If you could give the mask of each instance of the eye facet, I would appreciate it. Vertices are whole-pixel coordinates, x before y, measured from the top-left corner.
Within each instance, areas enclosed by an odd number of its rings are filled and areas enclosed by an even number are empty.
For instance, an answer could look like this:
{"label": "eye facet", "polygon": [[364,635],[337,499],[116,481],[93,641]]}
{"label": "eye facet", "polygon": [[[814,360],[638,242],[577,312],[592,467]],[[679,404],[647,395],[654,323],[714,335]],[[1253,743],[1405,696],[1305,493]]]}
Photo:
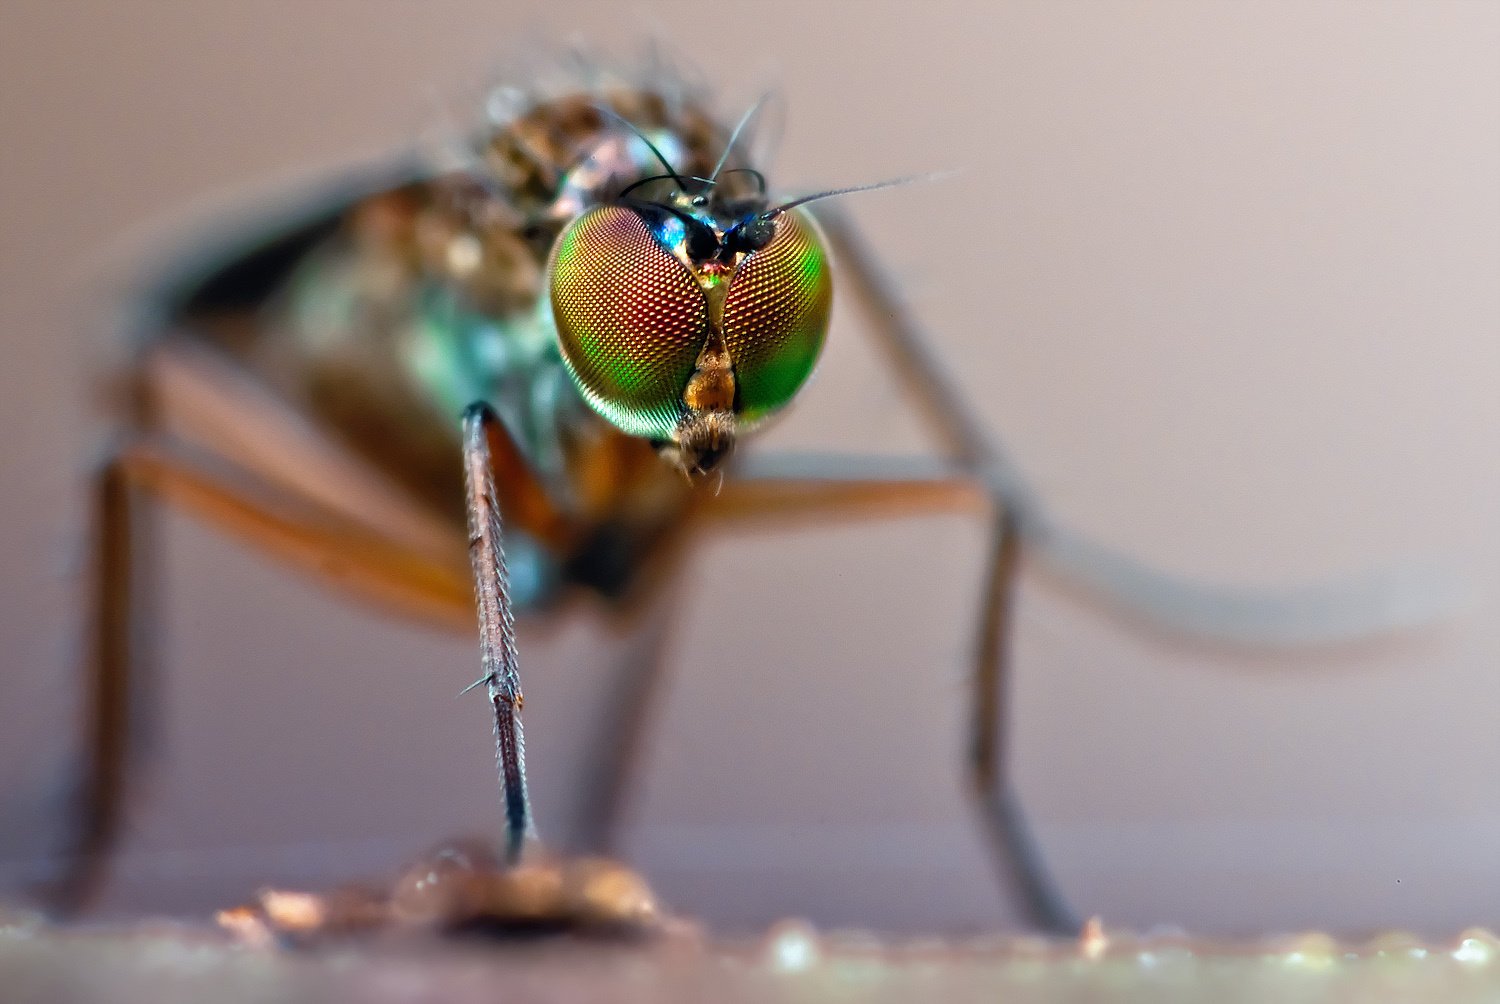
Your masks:
{"label": "eye facet", "polygon": [[825,339],[832,304],[832,283],[826,252],[811,220],[796,209],[775,216],[775,233],[768,243],[744,258],[732,278],[725,302],[723,322],[725,345],[734,362],[740,417],[747,424],[769,415],[788,403],[813,370]]}
{"label": "eye facet", "polygon": [[550,296],[563,356],[582,393],[596,411],[627,434],[658,439],[668,439],[681,413],[681,395],[710,329],[707,299],[690,270],[663,246],[639,212],[625,206],[601,206],[581,215],[557,240],[549,265]]}

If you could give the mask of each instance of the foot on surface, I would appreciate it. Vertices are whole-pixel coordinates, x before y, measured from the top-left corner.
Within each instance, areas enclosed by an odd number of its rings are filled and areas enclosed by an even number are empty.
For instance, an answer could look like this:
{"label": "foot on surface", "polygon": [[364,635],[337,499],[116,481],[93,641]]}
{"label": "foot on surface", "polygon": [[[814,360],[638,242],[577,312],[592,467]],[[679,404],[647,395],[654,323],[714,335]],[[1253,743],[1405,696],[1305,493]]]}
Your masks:
{"label": "foot on surface", "polygon": [[536,852],[515,866],[505,866],[491,848],[477,841],[442,845],[405,870],[389,887],[349,886],[324,893],[263,889],[255,903],[218,913],[218,924],[249,942],[306,945],[364,937],[409,934],[488,934],[500,937],[552,933],[615,937],[645,936],[663,930],[669,923],[644,880],[620,863],[605,858],[558,858]]}

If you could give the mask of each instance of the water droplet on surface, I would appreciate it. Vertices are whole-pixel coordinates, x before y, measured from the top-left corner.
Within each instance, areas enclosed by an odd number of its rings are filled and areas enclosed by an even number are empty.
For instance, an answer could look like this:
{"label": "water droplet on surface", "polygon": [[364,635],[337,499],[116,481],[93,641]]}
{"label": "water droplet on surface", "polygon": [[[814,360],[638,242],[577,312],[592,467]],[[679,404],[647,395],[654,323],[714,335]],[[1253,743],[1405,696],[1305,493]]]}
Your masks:
{"label": "water droplet on surface", "polygon": [[1486,930],[1478,928],[1470,928],[1462,932],[1458,943],[1451,954],[1455,960],[1468,965],[1481,965],[1489,963],[1494,959],[1498,945],[1495,936]]}
{"label": "water droplet on surface", "polygon": [[819,961],[821,954],[816,931],[809,922],[798,920],[779,922],[768,934],[765,952],[767,964],[773,969],[783,972],[799,972],[810,968]]}
{"label": "water droplet on surface", "polygon": [[1334,967],[1342,960],[1344,951],[1334,938],[1323,932],[1313,931],[1275,939],[1270,942],[1271,948],[1266,957],[1268,961],[1292,968],[1311,971]]}
{"label": "water droplet on surface", "polygon": [[1423,959],[1427,954],[1427,950],[1416,935],[1405,931],[1389,931],[1378,934],[1367,942],[1360,953],[1353,953],[1355,958],[1363,956],[1372,956],[1382,959]]}

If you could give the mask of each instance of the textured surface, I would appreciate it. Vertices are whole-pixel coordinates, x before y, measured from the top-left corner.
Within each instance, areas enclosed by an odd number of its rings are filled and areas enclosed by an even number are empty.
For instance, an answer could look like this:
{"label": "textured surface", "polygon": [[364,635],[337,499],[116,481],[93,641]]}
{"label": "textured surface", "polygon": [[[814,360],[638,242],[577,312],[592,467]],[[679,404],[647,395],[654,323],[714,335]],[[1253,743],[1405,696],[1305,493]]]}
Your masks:
{"label": "textured surface", "polygon": [[709,945],[688,931],[640,944],[555,941],[504,944],[415,942],[341,947],[297,953],[235,945],[212,931],[164,923],[127,931],[61,932],[0,921],[0,963],[7,1004],[179,1002],[320,1001],[378,1004],[415,1001],[472,1002],[764,1002],[860,1001],[1029,1004],[1044,1001],[1142,1002],[1195,1001],[1219,1004],[1284,1004],[1299,1000],[1464,1004],[1493,1001],[1500,990],[1495,939],[1477,930],[1442,948],[1397,935],[1343,946],[1320,934],[1238,945],[1197,943],[1178,937],[1096,936],[1076,943],[991,938],[962,944],[911,942],[885,944],[860,934],[821,937],[802,924],[783,924],[755,944]]}

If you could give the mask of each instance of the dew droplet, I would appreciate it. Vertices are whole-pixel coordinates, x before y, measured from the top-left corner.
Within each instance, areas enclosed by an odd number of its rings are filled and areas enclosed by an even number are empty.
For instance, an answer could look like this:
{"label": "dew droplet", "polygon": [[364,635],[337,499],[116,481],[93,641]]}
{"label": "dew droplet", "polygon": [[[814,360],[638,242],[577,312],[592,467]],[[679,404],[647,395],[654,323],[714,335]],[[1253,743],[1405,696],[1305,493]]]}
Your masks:
{"label": "dew droplet", "polygon": [[1483,965],[1493,960],[1497,946],[1495,937],[1487,931],[1477,928],[1470,928],[1461,933],[1459,942],[1451,954],[1455,960],[1468,965]]}
{"label": "dew droplet", "polygon": [[774,969],[784,972],[799,972],[807,969],[819,962],[820,952],[816,931],[808,922],[799,920],[788,920],[778,924],[769,932],[766,947],[766,961]]}
{"label": "dew droplet", "polygon": [[1309,932],[1294,937],[1287,951],[1282,955],[1281,960],[1286,966],[1308,969],[1324,969],[1336,965],[1342,954],[1338,945],[1330,935],[1320,932]]}
{"label": "dew droplet", "polygon": [[1416,935],[1406,931],[1388,931],[1379,934],[1372,938],[1364,945],[1362,953],[1355,953],[1355,958],[1372,955],[1376,958],[1401,960],[1406,959],[1424,959],[1428,954],[1428,950]]}

